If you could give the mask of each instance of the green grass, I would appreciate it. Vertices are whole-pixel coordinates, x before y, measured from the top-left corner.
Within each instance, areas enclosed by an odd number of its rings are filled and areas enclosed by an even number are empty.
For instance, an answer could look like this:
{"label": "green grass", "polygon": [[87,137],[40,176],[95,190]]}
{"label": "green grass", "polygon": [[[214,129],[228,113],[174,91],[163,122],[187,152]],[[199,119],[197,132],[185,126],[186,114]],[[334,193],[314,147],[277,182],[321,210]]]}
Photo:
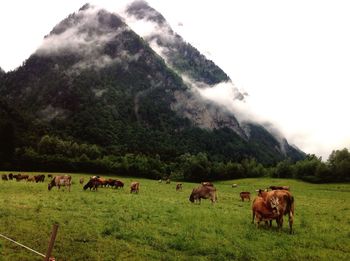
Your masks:
{"label": "green grass", "polygon": [[[151,180],[119,177],[127,186],[121,190],[102,188],[96,192],[84,191],[78,181],[83,175],[87,181],[89,174],[72,174],[74,183],[71,192],[56,189],[47,190],[47,181],[43,183],[33,183],[10,181],[0,181],[0,233],[12,238],[45,254],[52,227],[55,222],[59,223],[58,233],[53,253],[57,260],[284,260],[350,260],[350,184],[336,184],[316,185],[293,180],[263,179],[248,179],[220,182],[215,182],[218,192],[218,202],[212,206],[209,200],[204,200],[201,205],[191,204],[188,199],[192,190],[197,184],[183,182],[183,191],[175,192],[175,182],[166,184]],[[272,229],[262,227],[258,229],[251,222],[251,202],[240,202],[239,191],[248,191],[256,195],[255,189],[264,188],[271,184],[282,185],[289,185],[295,198],[296,212],[293,235],[288,234],[288,222],[286,217],[282,232],[277,231],[275,222]],[[0,260],[42,260],[42,258],[1,238],[0,239]],[[140,194],[129,194],[129,184],[134,180],[140,181]],[[238,188],[232,188],[231,183],[238,183]]]}

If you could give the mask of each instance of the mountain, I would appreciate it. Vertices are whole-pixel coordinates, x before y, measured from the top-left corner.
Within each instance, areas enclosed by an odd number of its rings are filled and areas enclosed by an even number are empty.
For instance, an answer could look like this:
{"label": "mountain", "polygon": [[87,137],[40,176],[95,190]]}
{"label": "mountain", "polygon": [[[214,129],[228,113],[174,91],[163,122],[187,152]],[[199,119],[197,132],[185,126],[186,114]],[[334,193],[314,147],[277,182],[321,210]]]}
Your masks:
{"label": "mountain", "polygon": [[[17,69],[0,76],[0,96],[5,108],[11,107],[28,127],[17,126],[15,117],[4,110],[14,129],[14,136],[18,138],[25,128],[29,137],[27,141],[13,142],[15,148],[31,147],[36,151],[45,134],[81,144],[97,145],[103,155],[123,155],[127,153],[141,154],[157,156],[166,161],[170,161],[186,153],[194,154],[204,152],[212,159],[226,161],[230,160],[237,161],[252,157],[265,164],[272,164],[287,158],[295,160],[302,158],[304,154],[289,145],[285,139],[276,137],[257,123],[240,123],[234,114],[226,108],[201,96],[201,89],[210,88],[223,82],[232,84],[231,79],[221,69],[173,31],[163,16],[143,1],[136,1],[125,10],[124,17],[87,4],[55,26],[51,32],[45,37],[41,46]],[[146,21],[154,23],[155,30],[147,35],[137,34],[128,23]],[[244,100],[244,95],[233,87],[235,95],[233,99],[239,101]],[[30,131],[36,128],[37,132]]]}

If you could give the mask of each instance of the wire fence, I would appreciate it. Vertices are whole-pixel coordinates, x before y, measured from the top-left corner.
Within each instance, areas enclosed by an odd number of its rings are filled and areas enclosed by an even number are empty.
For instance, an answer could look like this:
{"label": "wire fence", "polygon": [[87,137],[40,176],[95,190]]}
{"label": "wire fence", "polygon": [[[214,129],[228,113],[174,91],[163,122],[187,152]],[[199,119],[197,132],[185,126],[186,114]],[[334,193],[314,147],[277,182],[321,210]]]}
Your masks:
{"label": "wire fence", "polygon": [[0,237],[1,237],[7,240],[24,248],[44,258],[45,261],[49,261],[49,260],[53,261],[56,259],[50,256],[53,248],[55,239],[57,234],[58,224],[55,224],[54,223],[48,248],[46,255],[39,252],[19,242],[4,235],[0,233]]}

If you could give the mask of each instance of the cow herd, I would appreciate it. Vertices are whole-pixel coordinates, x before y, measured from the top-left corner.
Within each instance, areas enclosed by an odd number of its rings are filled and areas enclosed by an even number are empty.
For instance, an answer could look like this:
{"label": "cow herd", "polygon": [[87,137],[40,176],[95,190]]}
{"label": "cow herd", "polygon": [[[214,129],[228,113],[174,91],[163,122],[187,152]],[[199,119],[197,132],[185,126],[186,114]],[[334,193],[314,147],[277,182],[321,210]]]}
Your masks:
{"label": "cow herd", "polygon": [[[288,186],[271,186],[263,190],[261,189],[257,190],[257,195],[252,202],[252,223],[257,225],[259,227],[260,223],[264,221],[267,226],[272,226],[272,221],[275,220],[279,229],[281,229],[283,225],[283,217],[287,215],[289,223],[289,230],[291,234],[294,218],[294,198],[292,195]],[[202,199],[209,199],[213,203],[217,202],[217,190],[211,182],[202,182],[199,186],[193,189],[188,200],[191,202],[200,204]],[[124,188],[124,183],[117,179],[106,179],[99,176],[92,176],[83,187],[83,190],[97,191],[99,187]],[[48,189],[49,191],[54,187],[60,188],[61,187],[66,187],[70,191],[72,180],[71,175],[61,175],[53,176],[49,173],[48,177],[50,180],[48,184]],[[45,178],[44,174],[31,176],[26,174],[2,174],[1,176],[3,181],[14,180],[19,181],[24,180],[28,182],[44,182]],[[140,182],[133,181],[130,185],[130,193],[139,194]],[[239,193],[241,201],[247,200],[251,201],[251,194],[247,191],[243,191]],[[182,183],[176,183],[176,191],[182,191]],[[84,178],[80,178],[78,183],[83,184],[84,182]],[[236,188],[238,184],[233,184],[231,188]],[[165,183],[170,185],[170,181],[168,178]],[[162,183],[160,179],[159,183]]]}

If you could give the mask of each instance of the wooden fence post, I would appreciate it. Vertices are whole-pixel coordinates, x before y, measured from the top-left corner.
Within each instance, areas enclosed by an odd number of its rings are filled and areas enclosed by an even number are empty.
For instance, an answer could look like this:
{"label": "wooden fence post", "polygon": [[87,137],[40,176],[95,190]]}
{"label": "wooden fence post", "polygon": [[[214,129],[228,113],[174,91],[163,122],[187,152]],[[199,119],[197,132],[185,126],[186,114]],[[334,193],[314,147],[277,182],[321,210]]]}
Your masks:
{"label": "wooden fence post", "polygon": [[58,224],[54,224],[53,227],[50,240],[49,244],[44,261],[50,261],[55,259],[50,259],[52,250],[53,250],[53,245],[54,247],[55,240],[57,233],[58,228]]}

